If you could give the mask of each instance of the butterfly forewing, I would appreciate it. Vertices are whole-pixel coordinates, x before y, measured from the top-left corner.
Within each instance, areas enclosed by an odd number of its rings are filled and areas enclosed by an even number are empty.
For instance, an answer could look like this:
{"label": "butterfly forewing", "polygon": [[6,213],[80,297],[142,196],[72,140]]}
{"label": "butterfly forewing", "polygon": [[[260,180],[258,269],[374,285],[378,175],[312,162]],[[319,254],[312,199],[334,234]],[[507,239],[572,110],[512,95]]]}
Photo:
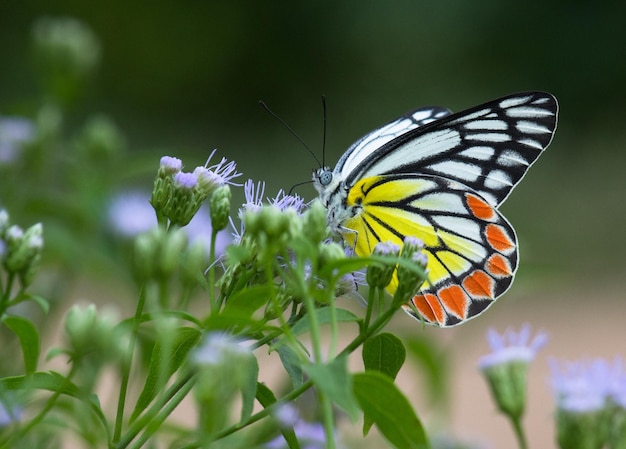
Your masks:
{"label": "butterfly forewing", "polygon": [[337,164],[334,171],[337,173],[349,171],[351,167],[356,166],[370,155],[389,142],[398,137],[410,131],[428,124],[440,119],[452,113],[447,109],[439,107],[422,107],[409,112],[364,136],[354,143],[344,154]]}
{"label": "butterfly forewing", "polygon": [[549,144],[555,131],[558,106],[553,95],[540,92],[515,94],[456,114],[448,115],[438,120],[407,130],[369,153],[359,150],[371,149],[369,145],[349,151],[343,157],[340,172],[347,185],[351,186],[359,179],[382,174],[415,173],[434,175],[459,182],[473,189],[494,206],[501,204],[513,188],[522,178],[529,167]]}

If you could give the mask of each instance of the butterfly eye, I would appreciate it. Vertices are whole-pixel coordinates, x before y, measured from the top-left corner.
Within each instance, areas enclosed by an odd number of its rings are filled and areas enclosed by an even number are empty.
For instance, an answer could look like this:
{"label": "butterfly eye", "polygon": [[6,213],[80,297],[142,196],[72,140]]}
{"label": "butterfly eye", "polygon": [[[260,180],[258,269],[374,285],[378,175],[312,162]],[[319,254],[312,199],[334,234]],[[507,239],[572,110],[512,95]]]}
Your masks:
{"label": "butterfly eye", "polygon": [[333,178],[333,175],[331,171],[327,170],[326,170],[321,173],[319,177],[319,181],[322,186],[326,186],[330,184]]}

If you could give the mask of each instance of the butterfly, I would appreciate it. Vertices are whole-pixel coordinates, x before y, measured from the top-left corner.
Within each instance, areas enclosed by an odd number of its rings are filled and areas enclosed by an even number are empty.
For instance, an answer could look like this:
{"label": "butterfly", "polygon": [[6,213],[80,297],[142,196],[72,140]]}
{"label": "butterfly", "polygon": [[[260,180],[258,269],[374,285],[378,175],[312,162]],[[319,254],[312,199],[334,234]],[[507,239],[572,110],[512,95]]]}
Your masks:
{"label": "butterfly", "polygon": [[[558,105],[555,96],[542,92],[526,92],[510,95],[454,114],[445,108],[431,107],[416,109],[363,136],[344,153],[333,170],[325,166],[314,171],[313,182],[328,213],[327,220],[330,228],[361,256],[369,256],[378,242],[390,241],[400,246],[407,235],[423,239],[428,262],[428,280],[403,309],[413,317],[441,327],[458,325],[482,313],[511,286],[518,264],[518,247],[515,231],[498,209],[553,138],[557,123]],[[398,285],[395,276],[387,291],[393,293]]]}

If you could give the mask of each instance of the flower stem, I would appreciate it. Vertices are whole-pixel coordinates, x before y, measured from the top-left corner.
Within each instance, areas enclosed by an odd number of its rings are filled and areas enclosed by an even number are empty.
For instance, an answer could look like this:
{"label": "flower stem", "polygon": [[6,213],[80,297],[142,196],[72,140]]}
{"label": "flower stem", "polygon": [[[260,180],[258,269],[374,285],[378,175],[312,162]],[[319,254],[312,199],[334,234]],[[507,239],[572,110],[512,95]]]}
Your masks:
{"label": "flower stem", "polygon": [[521,424],[521,420],[517,417],[510,417],[516,438],[518,442],[519,449],[528,449],[528,447],[525,434],[522,428]]}
{"label": "flower stem", "polygon": [[122,430],[124,410],[129,381],[133,355],[142,314],[146,299],[146,285],[141,290],[137,307],[133,322],[133,326],[129,342],[128,350],[122,363],[121,372],[121,382],[117,408],[113,439],[113,443],[116,443],[120,438]]}

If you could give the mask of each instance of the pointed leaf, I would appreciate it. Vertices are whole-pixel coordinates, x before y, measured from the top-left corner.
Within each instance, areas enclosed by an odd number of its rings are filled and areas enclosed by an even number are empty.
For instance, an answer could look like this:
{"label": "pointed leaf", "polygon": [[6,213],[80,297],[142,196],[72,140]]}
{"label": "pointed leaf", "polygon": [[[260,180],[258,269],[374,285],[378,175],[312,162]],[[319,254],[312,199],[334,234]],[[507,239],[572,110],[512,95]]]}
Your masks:
{"label": "pointed leaf", "polygon": [[406,351],[402,342],[399,338],[392,334],[388,333],[383,333],[375,336],[364,343],[362,350],[362,354],[364,365],[366,370],[375,370],[383,373],[387,375],[393,380],[406,360]]}
{"label": "pointed leaf", "polygon": [[296,352],[288,345],[280,345],[277,350],[280,359],[292,382],[294,389],[300,387],[304,382],[304,378],[302,368],[302,363]]}
{"label": "pointed leaf", "polygon": [[49,372],[37,372],[27,376],[17,376],[7,377],[0,379],[0,391],[33,390],[45,390],[59,393],[79,400],[86,404],[102,424],[103,429],[109,434],[108,424],[100,405],[97,396],[83,391],[68,379],[56,372],[51,371]]}
{"label": "pointed leaf", "polygon": [[[430,448],[425,432],[419,419],[407,399],[397,388],[389,377],[373,370],[353,375],[354,394],[361,408],[377,426],[383,436],[395,447],[399,449],[426,449]],[[364,428],[364,436],[368,430]]]}
{"label": "pointed leaf", "polygon": [[[262,406],[266,408],[277,402],[277,400],[273,392],[263,383],[257,383],[257,399]],[[289,449],[300,449],[300,446],[294,431],[292,428],[281,428],[280,431],[288,445]]]}
{"label": "pointed leaf", "polygon": [[252,415],[257,388],[259,368],[257,358],[251,353],[244,363],[244,366],[241,367],[242,371],[241,385],[242,395],[242,405],[241,422],[245,421]]}
{"label": "pointed leaf", "polygon": [[303,369],[306,373],[313,381],[318,389],[325,393],[335,404],[344,410],[354,422],[358,417],[358,405],[353,394],[352,379],[347,369],[347,357],[338,357],[326,365],[316,364],[304,365]]}
{"label": "pointed leaf", "polygon": [[[130,419],[132,421],[137,418],[156,396],[158,391],[187,359],[189,351],[197,344],[201,337],[201,333],[196,329],[188,327],[182,327],[175,330],[173,333],[162,336],[158,339],[153,348],[148,373],[144,387],[138,399]],[[167,346],[168,353],[163,355],[163,337],[172,340]]]}
{"label": "pointed leaf", "polygon": [[36,328],[29,319],[19,316],[5,316],[2,321],[19,339],[23,356],[25,371],[28,375],[34,373],[37,367],[40,348],[39,335]]}
{"label": "pointed leaf", "polygon": [[[335,308],[335,315],[337,322],[348,322],[359,321],[359,318],[351,312],[347,310],[339,308]],[[311,324],[305,315],[293,326],[292,331],[293,335],[298,335],[307,332]],[[319,325],[329,324],[331,320],[330,307],[323,307],[316,310],[317,317]]]}

